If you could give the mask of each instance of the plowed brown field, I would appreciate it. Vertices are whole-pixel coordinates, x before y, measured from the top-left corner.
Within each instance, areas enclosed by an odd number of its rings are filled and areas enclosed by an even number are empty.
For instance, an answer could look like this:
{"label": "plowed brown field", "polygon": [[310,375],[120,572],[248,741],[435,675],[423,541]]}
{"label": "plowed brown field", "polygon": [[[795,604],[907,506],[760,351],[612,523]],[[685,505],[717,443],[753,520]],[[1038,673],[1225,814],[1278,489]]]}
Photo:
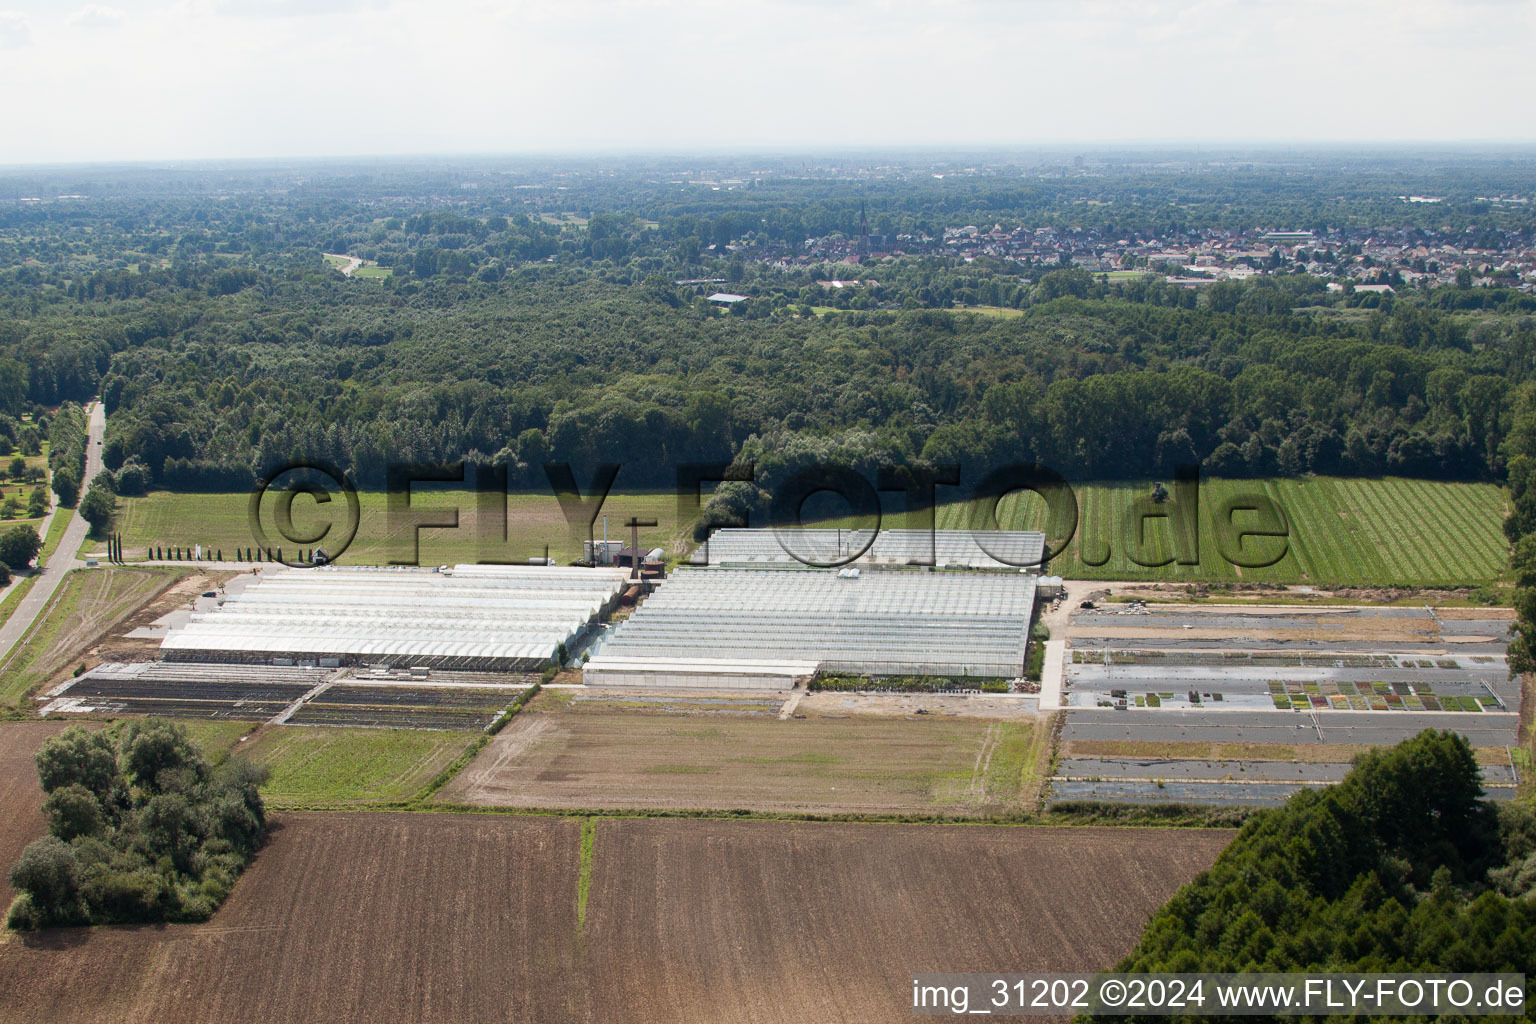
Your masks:
{"label": "plowed brown field", "polygon": [[9,871],[26,845],[44,833],[45,825],[41,809],[43,794],[39,784],[34,755],[46,739],[63,731],[69,723],[53,721],[0,723],[0,916],[9,905],[14,894],[9,885]]}
{"label": "plowed brown field", "polygon": [[480,814],[289,814],[223,909],[207,925],[58,932],[39,938],[11,937],[0,946],[0,1021],[50,1022],[355,1021],[700,1022],[908,1021],[911,971],[932,970],[1086,970],[1105,966],[1129,950],[1150,912],[1212,861],[1231,833],[1127,829],[1058,829],[600,818],[596,824],[585,927],[576,922],[581,826],[577,820]]}

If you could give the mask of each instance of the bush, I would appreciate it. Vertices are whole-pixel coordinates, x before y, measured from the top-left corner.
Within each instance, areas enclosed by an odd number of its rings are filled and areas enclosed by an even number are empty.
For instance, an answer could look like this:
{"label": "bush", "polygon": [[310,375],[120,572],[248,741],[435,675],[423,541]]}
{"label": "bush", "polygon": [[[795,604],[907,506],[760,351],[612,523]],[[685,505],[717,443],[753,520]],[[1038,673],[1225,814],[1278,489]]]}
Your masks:
{"label": "bush", "polygon": [[72,848],[56,836],[50,835],[36,840],[27,846],[9,875],[12,888],[29,896],[30,914],[41,926],[77,924],[86,920],[86,909],[80,894],[79,867]]}
{"label": "bush", "polygon": [[47,741],[34,757],[45,794],[77,783],[103,800],[110,798],[120,783],[116,751],[109,735],[101,731],[92,731],[74,724],[58,736]]}
{"label": "bush", "polygon": [[541,684],[536,684],[524,691],[516,697],[509,707],[487,726],[485,731],[493,736],[499,733],[541,689]]}
{"label": "bush", "polygon": [[130,459],[117,471],[117,493],[124,496],[141,495],[147,491],[152,479],[148,467],[135,459]]}
{"label": "bush", "polygon": [[100,802],[94,793],[76,782],[50,792],[43,806],[48,820],[50,832],[63,841],[68,842],[79,837],[100,835],[105,826],[105,819]]}
{"label": "bush", "polygon": [[854,676],[831,674],[813,676],[808,686],[809,691],[849,692],[854,691],[916,693],[941,693],[968,690],[1003,693],[1008,691],[1008,681],[1001,678],[921,676]]}
{"label": "bush", "polygon": [[24,929],[70,924],[206,919],[230,892],[234,881],[265,838],[266,821],[259,789],[268,775],[242,758],[233,758],[215,773],[180,724],[151,719],[132,723],[116,744],[108,733],[73,726],[45,744],[36,756],[50,834],[28,847],[10,875],[19,894],[7,918],[12,927]]}
{"label": "bush", "polygon": [[8,910],[6,920],[7,927],[19,931],[29,931],[44,927],[45,923],[36,908],[29,894],[24,892],[17,895]]}

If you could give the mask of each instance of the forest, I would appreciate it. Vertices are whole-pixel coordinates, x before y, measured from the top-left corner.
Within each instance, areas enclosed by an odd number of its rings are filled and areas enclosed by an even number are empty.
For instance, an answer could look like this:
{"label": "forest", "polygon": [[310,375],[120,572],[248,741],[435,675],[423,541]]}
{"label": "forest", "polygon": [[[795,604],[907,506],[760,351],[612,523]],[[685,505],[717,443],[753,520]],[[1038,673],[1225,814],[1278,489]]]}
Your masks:
{"label": "forest", "polygon": [[[1503,481],[1511,454],[1536,447],[1536,298],[1494,275],[1477,287],[1405,288],[1393,296],[1329,291],[1321,277],[1295,270],[1189,290],[1150,277],[1112,278],[1060,263],[916,253],[830,266],[763,258],[763,249],[814,231],[851,232],[867,206],[875,229],[940,235],[958,223],[1038,224],[1101,237],[1308,224],[1321,231],[1380,230],[1519,246],[1533,237],[1529,213],[1477,197],[1531,182],[1524,164],[1441,169],[1404,157],[1353,175],[1346,164],[1306,174],[1236,165],[1220,173],[1156,174],[1112,166],[1090,177],[918,176],[856,182],[812,174],[721,190],[671,189],[643,164],[617,177],[528,166],[493,180],[486,170],[310,174],[300,186],[275,188],[276,172],[205,170],[173,187],[125,172],[105,180],[28,180],[24,185],[93,193],[77,203],[0,204],[0,433],[16,443],[56,405],[101,396],[110,415],[105,460],[133,493],[144,488],[237,489],[294,458],[323,459],[377,489],[390,462],[484,462],[508,466],[514,481],[543,487],[542,462],[622,463],[619,487],[672,487],[679,462],[750,460],[765,486],[803,462],[958,464],[969,481],[1000,464],[1038,460],[1073,479],[1150,478],[1197,461],[1213,475],[1376,474]],[[1453,195],[1431,215],[1394,195],[1429,181]],[[343,277],[321,258],[337,251],[374,263],[383,277]],[[748,298],[726,311],[703,297],[716,281]],[[1346,195],[1319,206],[1317,174]],[[853,289],[824,288],[839,273],[863,283]]]}
{"label": "forest", "polygon": [[1427,971],[1536,973],[1536,904],[1529,896],[1536,883],[1536,816],[1525,805],[1496,806],[1482,799],[1477,764],[1465,739],[1453,733],[1427,731],[1392,748],[1379,748],[1362,755],[1341,785],[1297,794],[1283,807],[1254,814],[1212,868],[1183,889],[1154,916],[1136,949],[1115,969],[1125,972],[1275,972],[1316,970],[1377,973]]}

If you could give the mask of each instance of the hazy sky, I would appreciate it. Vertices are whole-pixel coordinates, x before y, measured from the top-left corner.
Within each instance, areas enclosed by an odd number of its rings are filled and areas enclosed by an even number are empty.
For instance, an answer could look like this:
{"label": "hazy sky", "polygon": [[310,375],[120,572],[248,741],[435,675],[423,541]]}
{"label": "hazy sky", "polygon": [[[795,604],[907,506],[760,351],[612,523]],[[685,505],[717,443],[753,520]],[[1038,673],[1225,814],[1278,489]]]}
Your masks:
{"label": "hazy sky", "polygon": [[0,164],[84,160],[739,147],[770,149],[1156,140],[1263,141],[1529,140],[1536,136],[1536,0],[749,0],[410,0],[132,0],[79,4],[72,0],[0,0]]}

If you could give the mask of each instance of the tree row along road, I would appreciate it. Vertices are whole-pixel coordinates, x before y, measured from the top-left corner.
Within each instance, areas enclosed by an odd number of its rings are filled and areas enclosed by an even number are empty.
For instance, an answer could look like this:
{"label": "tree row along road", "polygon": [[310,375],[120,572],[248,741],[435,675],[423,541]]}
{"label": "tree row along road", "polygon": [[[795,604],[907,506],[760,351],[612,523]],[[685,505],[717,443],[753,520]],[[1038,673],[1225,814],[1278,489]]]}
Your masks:
{"label": "tree row along road", "polygon": [[[68,523],[60,544],[47,565],[38,571],[39,579],[21,600],[10,617],[0,628],[0,670],[5,669],[4,661],[49,603],[66,574],[73,569],[83,567],[84,563],[77,554],[87,535],[89,523],[77,513]],[[86,452],[85,483],[79,496],[82,501],[101,468],[101,443],[105,427],[104,406],[98,401],[90,407]]]}

